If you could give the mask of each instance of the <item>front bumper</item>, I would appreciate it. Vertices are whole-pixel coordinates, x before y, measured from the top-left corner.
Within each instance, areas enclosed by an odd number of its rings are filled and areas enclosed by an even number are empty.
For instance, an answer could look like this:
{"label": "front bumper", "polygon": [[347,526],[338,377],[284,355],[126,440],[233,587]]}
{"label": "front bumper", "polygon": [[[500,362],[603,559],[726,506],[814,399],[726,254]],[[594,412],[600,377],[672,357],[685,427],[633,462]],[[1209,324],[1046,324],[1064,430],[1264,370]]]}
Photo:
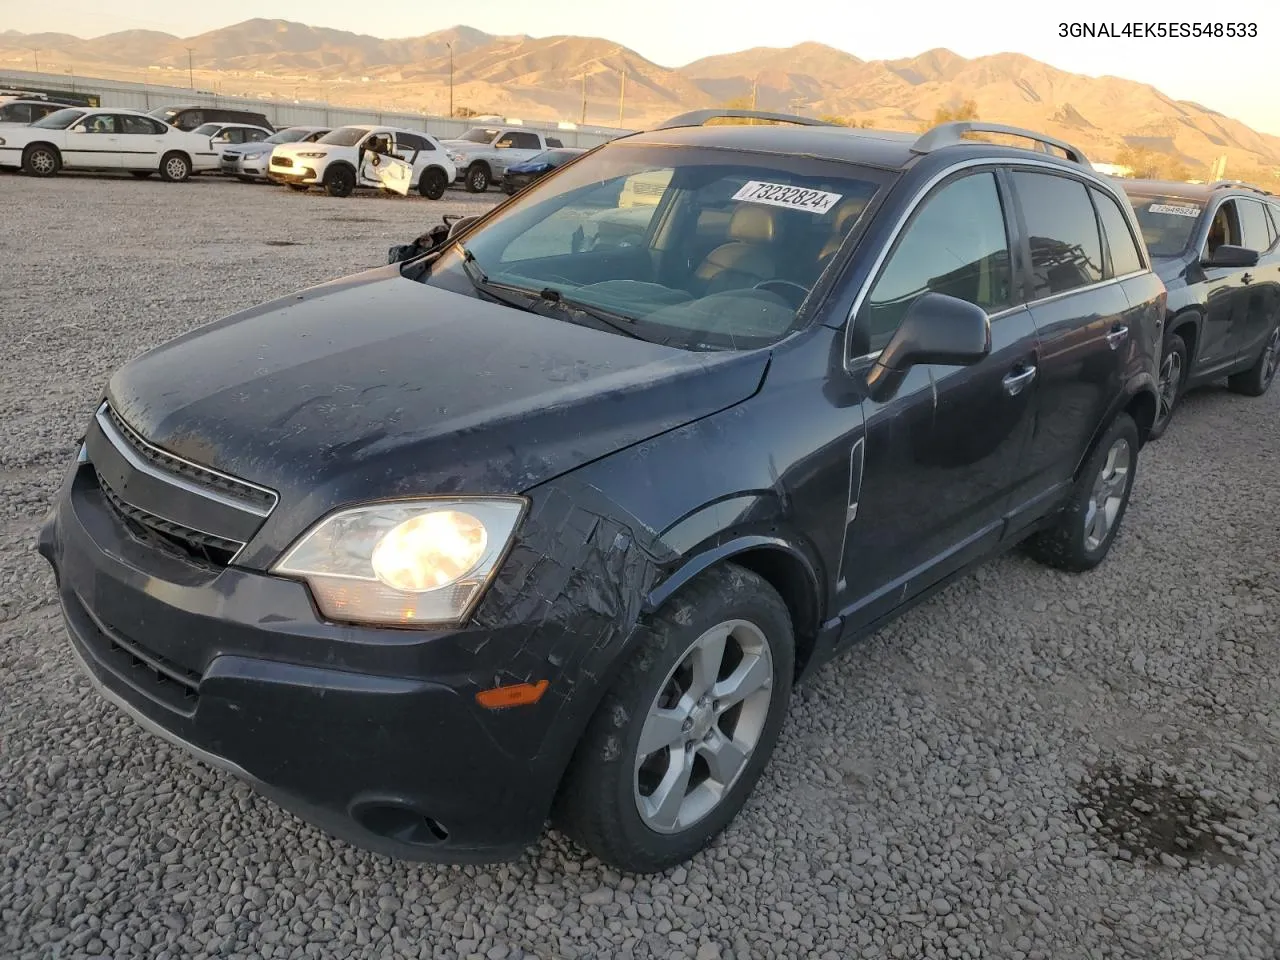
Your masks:
{"label": "front bumper", "polygon": [[215,570],[160,551],[132,533],[104,497],[91,464],[74,466],[39,537],[39,551],[53,566],[72,649],[100,692],[152,732],[249,783],[281,806],[357,846],[397,858],[446,862],[488,862],[516,857],[539,835],[571,746],[552,734],[571,699],[548,696],[528,707],[486,711],[475,702],[475,692],[491,686],[529,628],[520,626],[444,631],[387,631],[331,625],[317,618],[303,584],[235,567]]}
{"label": "front bumper", "polygon": [[267,175],[273,182],[314,185],[320,182],[314,169],[308,167],[278,168],[273,166],[268,169]]}

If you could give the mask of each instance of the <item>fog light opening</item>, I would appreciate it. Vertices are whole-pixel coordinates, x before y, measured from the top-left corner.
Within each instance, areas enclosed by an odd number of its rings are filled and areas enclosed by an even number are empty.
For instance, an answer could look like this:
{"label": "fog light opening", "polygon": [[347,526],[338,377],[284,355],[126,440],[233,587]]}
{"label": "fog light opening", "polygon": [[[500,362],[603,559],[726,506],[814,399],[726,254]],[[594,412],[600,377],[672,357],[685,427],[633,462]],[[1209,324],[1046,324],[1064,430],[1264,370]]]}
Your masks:
{"label": "fog light opening", "polygon": [[402,843],[424,846],[436,844],[448,839],[448,831],[440,822],[405,805],[394,802],[381,801],[362,804],[354,810],[352,815],[363,827],[376,835]]}

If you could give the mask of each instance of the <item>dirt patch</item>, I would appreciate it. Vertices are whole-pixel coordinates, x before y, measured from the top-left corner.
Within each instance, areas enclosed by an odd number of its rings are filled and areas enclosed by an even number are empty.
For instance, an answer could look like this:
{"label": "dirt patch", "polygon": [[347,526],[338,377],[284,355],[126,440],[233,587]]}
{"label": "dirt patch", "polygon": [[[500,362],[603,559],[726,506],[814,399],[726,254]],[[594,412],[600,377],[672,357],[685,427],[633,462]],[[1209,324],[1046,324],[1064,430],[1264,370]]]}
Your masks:
{"label": "dirt patch", "polygon": [[1077,787],[1082,800],[1076,808],[1078,819],[1106,841],[1129,853],[1132,859],[1144,859],[1172,865],[1169,856],[1185,861],[1239,862],[1237,845],[1248,839],[1228,825],[1236,815],[1201,795],[1199,788],[1187,783],[1172,783],[1160,778],[1129,774],[1113,763],[1097,767]]}
{"label": "dirt patch", "polygon": [[265,245],[278,247],[291,246],[299,246],[303,244],[299,241],[281,240],[264,240]]}

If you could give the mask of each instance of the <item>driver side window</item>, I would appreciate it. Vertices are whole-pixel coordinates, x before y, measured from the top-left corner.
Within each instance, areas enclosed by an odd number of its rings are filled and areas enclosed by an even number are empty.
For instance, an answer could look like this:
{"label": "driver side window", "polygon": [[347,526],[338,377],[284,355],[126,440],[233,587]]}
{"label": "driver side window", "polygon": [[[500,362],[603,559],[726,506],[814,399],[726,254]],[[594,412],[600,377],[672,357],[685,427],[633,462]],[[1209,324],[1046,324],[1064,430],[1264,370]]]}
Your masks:
{"label": "driver side window", "polygon": [[940,187],[924,201],[903,231],[855,317],[856,355],[875,353],[885,348],[914,300],[927,292],[944,293],[973,303],[993,313],[1012,305],[1013,289],[1010,253],[1004,215],[993,172],[967,174]]}
{"label": "driver side window", "polygon": [[1238,246],[1242,244],[1235,204],[1233,200],[1225,200],[1218,208],[1211,223],[1206,244],[1206,252],[1210,258],[1219,246],[1226,244]]}

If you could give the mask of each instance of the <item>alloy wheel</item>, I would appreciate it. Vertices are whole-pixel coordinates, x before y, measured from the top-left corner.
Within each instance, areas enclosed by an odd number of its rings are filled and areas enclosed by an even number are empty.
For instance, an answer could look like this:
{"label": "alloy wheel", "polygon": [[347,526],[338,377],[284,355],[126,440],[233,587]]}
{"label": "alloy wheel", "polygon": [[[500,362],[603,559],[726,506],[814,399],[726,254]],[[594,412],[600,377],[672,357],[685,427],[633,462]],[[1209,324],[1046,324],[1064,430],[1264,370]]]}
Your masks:
{"label": "alloy wheel", "polygon": [[712,812],[737,781],[759,741],[769,713],[774,670],[770,644],[758,626],[745,620],[733,620],[711,627],[689,647],[666,678],[645,719],[636,756],[634,796],[641,819],[653,831],[668,834],[683,831]]}
{"label": "alloy wheel", "polygon": [[1128,440],[1121,436],[1111,446],[1095,481],[1085,513],[1084,521],[1086,550],[1096,551],[1107,539],[1114,526],[1122,506],[1132,465],[1132,451]]}
{"label": "alloy wheel", "polygon": [[1179,353],[1171,351],[1165,357],[1160,368],[1158,421],[1163,421],[1169,417],[1177,400],[1183,374],[1182,363],[1182,358]]}
{"label": "alloy wheel", "polygon": [[166,163],[166,172],[169,177],[174,180],[180,180],[184,179],[187,173],[187,169],[185,161],[178,157],[171,157]]}
{"label": "alloy wheel", "polygon": [[51,173],[55,166],[54,156],[47,150],[37,150],[32,153],[30,157],[30,163],[35,173],[42,175]]}

